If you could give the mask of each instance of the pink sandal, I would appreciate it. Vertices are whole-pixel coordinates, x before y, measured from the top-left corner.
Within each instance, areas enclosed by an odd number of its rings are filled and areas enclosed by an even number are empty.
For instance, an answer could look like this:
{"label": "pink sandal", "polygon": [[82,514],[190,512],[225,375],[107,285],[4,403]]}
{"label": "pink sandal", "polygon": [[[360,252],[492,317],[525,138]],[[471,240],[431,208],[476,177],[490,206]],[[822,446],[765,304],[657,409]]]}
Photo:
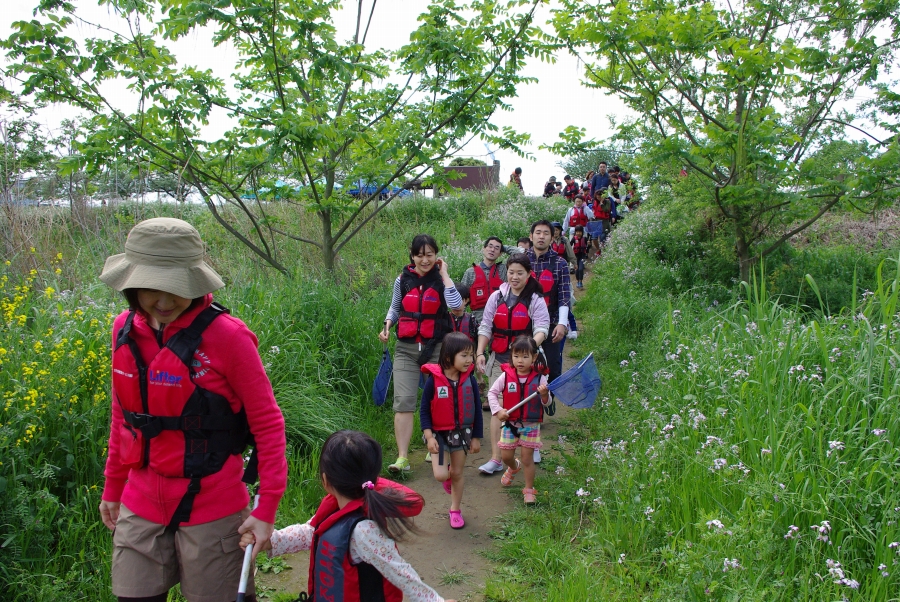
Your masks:
{"label": "pink sandal", "polygon": [[522,492],[524,496],[524,503],[528,505],[535,504],[537,500],[536,496],[538,492],[533,488],[523,488]]}
{"label": "pink sandal", "polygon": [[448,495],[452,493],[452,488],[451,479],[448,478],[447,480],[442,482],[442,486],[445,491]]}
{"label": "pink sandal", "polygon": [[460,529],[465,526],[465,522],[462,516],[461,511],[457,510],[458,511],[449,510],[449,520],[450,526],[454,529]]}
{"label": "pink sandal", "polygon": [[522,467],[521,462],[516,458],[516,469],[507,468],[501,478],[501,482],[502,486],[507,487],[511,485],[516,474],[521,471]]}

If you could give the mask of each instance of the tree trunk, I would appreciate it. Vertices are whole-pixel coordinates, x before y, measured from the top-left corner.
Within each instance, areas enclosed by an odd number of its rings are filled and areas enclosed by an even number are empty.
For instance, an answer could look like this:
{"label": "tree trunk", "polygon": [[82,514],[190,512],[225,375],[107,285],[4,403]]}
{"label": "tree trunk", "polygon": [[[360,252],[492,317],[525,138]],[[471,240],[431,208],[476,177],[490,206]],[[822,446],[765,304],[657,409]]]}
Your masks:
{"label": "tree trunk", "polygon": [[753,259],[750,255],[750,248],[743,230],[740,226],[736,226],[736,251],[738,256],[740,269],[740,279],[745,282],[750,282],[750,269],[754,263]]}
{"label": "tree trunk", "polygon": [[334,249],[334,241],[332,237],[332,226],[330,210],[321,210],[319,214],[322,225],[322,249],[324,265],[329,272],[333,272],[335,256]]}

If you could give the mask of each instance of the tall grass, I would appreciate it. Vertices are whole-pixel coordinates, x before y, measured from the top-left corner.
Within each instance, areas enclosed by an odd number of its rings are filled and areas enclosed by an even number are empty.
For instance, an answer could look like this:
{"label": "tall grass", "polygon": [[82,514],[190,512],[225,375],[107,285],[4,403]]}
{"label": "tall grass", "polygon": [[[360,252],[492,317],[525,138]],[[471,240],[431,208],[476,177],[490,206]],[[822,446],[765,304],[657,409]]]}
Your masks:
{"label": "tall grass", "polygon": [[900,492],[895,480],[900,456],[900,371],[900,280],[896,277],[898,259],[883,261],[870,281],[850,281],[848,290],[871,290],[849,298],[849,307],[838,315],[819,310],[817,277],[803,280],[818,306],[802,307],[789,297],[770,296],[771,279],[764,273],[737,292],[697,285],[673,296],[662,282],[673,280],[673,265],[659,265],[647,258],[637,218],[617,231],[609,253],[577,311],[587,322],[577,353],[593,350],[601,360],[605,391],[593,410],[579,414],[556,445],[564,459],[539,477],[537,488],[547,491],[539,520],[530,512],[512,516],[496,534],[506,569],[489,587],[490,599],[740,600],[896,600],[900,585]]}
{"label": "tall grass", "polygon": [[[112,318],[126,307],[122,298],[96,279],[107,256],[122,251],[126,234],[137,221],[156,216],[176,216],[195,224],[210,249],[210,261],[227,284],[215,297],[256,333],[261,354],[285,418],[289,447],[289,486],[276,519],[279,526],[307,520],[323,494],[317,478],[318,448],[327,435],[343,427],[368,431],[385,446],[386,457],[394,448],[390,407],[374,408],[367,398],[382,353],[377,334],[389,303],[392,281],[408,260],[406,248],[414,235],[424,231],[436,237],[456,279],[480,256],[482,239],[503,229],[513,238],[526,234],[529,222],[561,213],[560,203],[516,199],[504,193],[441,199],[407,199],[395,204],[342,251],[336,274],[326,274],[315,251],[288,241],[280,253],[295,275],[289,280],[258,261],[217,225],[203,207],[126,204],[87,212],[76,224],[55,209],[22,210],[10,230],[14,252],[0,268],[0,489],[0,588],[9,599],[22,601],[109,600],[109,557],[112,539],[97,515],[109,424],[109,353]],[[271,208],[274,217],[309,229],[308,215],[280,206]],[[517,215],[515,228],[510,227],[504,211]]]}

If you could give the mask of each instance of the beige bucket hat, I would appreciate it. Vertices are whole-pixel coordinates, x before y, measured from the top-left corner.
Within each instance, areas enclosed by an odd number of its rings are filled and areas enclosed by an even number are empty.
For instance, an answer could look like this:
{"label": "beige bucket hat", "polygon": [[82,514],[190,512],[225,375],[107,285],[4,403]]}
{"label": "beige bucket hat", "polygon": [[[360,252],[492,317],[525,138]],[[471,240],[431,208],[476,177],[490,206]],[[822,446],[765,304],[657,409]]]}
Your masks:
{"label": "beige bucket hat", "polygon": [[222,279],[204,260],[205,247],[196,228],[183,220],[172,218],[153,218],[141,222],[133,227],[129,233],[125,245],[125,253],[114,255],[106,260],[100,280],[118,291],[133,288],[155,289],[191,299],[203,296],[224,286]]}

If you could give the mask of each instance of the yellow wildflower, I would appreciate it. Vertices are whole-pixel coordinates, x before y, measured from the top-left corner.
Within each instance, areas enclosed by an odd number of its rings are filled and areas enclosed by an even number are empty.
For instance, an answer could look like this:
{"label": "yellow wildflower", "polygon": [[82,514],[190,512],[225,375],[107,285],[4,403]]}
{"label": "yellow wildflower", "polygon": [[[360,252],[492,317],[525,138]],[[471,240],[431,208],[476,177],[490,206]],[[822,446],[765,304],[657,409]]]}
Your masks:
{"label": "yellow wildflower", "polygon": [[44,294],[47,299],[53,298],[52,297],[55,292],[55,288],[54,290],[53,288],[48,286],[44,291]]}

